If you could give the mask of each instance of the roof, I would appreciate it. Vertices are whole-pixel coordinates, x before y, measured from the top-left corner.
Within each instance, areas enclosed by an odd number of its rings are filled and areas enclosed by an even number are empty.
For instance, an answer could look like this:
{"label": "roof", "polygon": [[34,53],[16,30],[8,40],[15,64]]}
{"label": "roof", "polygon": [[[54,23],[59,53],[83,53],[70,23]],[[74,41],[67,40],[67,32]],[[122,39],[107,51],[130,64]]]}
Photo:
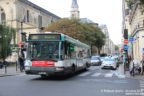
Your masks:
{"label": "roof", "polygon": [[99,27],[103,29],[108,27],[107,26],[106,24],[105,24],[101,24]]}
{"label": "roof", "polygon": [[84,23],[95,23],[93,21],[87,18],[81,18],[81,22]]}
{"label": "roof", "polygon": [[72,7],[78,7],[78,5],[77,0],[73,0],[72,3]]}
{"label": "roof", "polygon": [[57,19],[61,19],[62,18],[50,12],[39,6],[27,0],[18,0],[25,3],[33,7],[34,8],[35,8],[45,13],[53,16],[57,18]]}

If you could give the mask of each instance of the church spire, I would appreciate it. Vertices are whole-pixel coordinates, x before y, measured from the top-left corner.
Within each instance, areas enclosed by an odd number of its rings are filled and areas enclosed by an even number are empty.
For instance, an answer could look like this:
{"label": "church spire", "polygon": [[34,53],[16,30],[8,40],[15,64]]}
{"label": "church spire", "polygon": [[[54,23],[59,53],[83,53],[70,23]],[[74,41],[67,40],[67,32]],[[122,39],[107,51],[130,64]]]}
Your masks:
{"label": "church spire", "polygon": [[78,5],[77,0],[73,0],[72,3],[72,8],[78,8]]}
{"label": "church spire", "polygon": [[71,18],[79,18],[79,7],[77,1],[78,0],[72,0],[71,13]]}

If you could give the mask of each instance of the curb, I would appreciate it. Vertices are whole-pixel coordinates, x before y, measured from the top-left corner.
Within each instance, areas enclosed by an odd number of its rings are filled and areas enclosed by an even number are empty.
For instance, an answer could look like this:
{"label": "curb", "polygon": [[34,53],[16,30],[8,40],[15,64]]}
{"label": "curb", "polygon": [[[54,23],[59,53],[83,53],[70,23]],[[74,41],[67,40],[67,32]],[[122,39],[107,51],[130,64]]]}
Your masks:
{"label": "curb", "polygon": [[0,77],[3,77],[12,76],[21,75],[18,73],[16,74],[0,74]]}
{"label": "curb", "polygon": [[12,76],[19,75],[17,74],[7,74],[3,75],[0,75],[0,77]]}

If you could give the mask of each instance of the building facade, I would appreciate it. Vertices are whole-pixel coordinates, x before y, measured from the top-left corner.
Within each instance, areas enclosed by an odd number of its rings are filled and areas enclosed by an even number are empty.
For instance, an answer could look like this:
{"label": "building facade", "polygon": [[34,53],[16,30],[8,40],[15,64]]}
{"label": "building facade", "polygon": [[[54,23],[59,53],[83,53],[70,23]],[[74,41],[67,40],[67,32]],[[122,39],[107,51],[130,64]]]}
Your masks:
{"label": "building facade", "polygon": [[60,17],[38,6],[27,0],[0,0],[0,23],[5,24],[12,27],[16,29],[16,43],[18,44],[22,39],[21,33],[26,33],[28,35],[30,33],[34,33],[41,32],[42,29],[48,26],[53,22],[59,19],[60,19]]}
{"label": "building facade", "polygon": [[[130,25],[130,28],[127,30],[131,31],[129,32],[129,36],[133,37],[134,39],[134,41],[132,43],[133,46],[128,49],[131,50],[132,50],[132,55],[134,59],[134,60],[139,61],[143,60],[142,59],[143,53],[144,55],[143,49],[144,51],[144,6],[143,8],[144,4],[140,1],[142,0],[135,0],[133,3],[131,10],[130,8],[128,8],[129,12],[128,10],[129,14],[128,13],[129,17],[129,21],[128,19],[129,24],[124,23],[127,25]],[[126,3],[128,3],[124,0],[125,6],[127,6]],[[126,15],[124,15],[125,17],[126,19]],[[125,21],[126,23],[126,20]]]}
{"label": "building facade", "polygon": [[111,39],[110,40],[108,29],[106,25],[104,24],[99,26],[104,34],[105,36],[105,44],[102,49],[101,52],[102,53],[109,55],[113,55],[115,52],[115,46]]}

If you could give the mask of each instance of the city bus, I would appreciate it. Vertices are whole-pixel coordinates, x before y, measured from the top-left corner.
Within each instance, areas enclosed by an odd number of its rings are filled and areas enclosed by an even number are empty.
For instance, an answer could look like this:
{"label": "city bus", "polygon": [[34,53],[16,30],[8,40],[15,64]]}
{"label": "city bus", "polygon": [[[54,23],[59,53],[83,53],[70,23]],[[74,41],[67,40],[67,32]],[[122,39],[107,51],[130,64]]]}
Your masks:
{"label": "city bus", "polygon": [[36,75],[40,75],[43,77],[51,75],[63,74],[74,73],[81,70],[86,69],[90,66],[90,57],[91,55],[90,46],[87,45],[79,41],[61,33],[57,33],[45,32],[46,33],[29,34],[29,36],[27,42],[27,54],[25,62],[25,73],[28,74],[32,75],[32,74]]}

